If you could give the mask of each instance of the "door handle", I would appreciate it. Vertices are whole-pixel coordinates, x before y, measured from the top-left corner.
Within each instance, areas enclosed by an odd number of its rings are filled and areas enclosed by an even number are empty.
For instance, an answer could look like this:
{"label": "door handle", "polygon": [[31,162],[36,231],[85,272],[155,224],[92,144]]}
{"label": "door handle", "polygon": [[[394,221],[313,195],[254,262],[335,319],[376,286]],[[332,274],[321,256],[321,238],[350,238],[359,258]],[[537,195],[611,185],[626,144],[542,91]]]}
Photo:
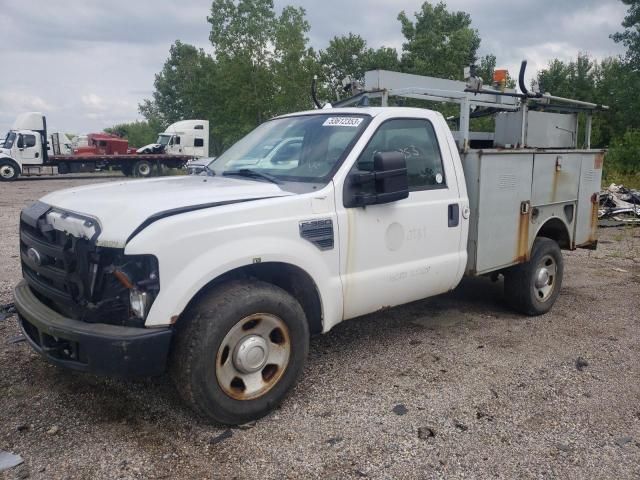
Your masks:
{"label": "door handle", "polygon": [[459,206],[456,202],[455,204],[449,204],[448,207],[448,227],[453,228],[453,227],[457,227],[459,224],[459,213],[460,211]]}

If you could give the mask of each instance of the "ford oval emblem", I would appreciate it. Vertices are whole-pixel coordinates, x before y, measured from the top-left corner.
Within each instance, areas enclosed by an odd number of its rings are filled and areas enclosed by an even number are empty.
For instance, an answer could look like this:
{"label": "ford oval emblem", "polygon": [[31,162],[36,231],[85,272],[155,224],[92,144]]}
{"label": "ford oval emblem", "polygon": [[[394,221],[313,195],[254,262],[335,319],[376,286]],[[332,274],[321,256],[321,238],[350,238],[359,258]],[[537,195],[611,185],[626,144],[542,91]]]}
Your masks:
{"label": "ford oval emblem", "polygon": [[40,254],[36,249],[31,247],[27,251],[27,257],[34,263],[39,266],[43,265],[42,264],[42,258]]}

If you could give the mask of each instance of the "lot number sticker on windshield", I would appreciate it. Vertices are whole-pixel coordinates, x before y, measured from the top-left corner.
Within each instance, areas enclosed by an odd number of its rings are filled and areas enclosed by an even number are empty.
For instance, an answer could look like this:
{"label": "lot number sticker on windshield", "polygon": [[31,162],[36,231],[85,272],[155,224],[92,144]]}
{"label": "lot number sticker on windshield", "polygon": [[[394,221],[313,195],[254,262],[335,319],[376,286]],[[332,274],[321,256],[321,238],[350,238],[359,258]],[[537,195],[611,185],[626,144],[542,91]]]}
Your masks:
{"label": "lot number sticker on windshield", "polygon": [[328,117],[323,124],[323,126],[332,126],[353,127],[358,127],[363,119],[358,117]]}

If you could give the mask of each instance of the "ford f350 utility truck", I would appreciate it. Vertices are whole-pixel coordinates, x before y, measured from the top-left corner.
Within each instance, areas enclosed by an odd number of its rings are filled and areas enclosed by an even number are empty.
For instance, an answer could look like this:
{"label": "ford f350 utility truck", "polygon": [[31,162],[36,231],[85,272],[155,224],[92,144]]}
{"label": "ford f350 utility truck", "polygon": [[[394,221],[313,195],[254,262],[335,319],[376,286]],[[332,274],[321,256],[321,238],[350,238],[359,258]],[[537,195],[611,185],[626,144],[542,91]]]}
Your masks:
{"label": "ford f350 utility truck", "polygon": [[[202,175],[120,182],[74,188],[48,194],[20,214],[20,249],[24,279],[15,288],[14,296],[21,326],[30,345],[53,364],[84,371],[120,375],[156,375],[169,369],[183,398],[198,412],[221,423],[240,424],[265,415],[281,402],[302,371],[311,334],[327,332],[341,321],[455,289],[463,275],[503,276],[506,300],[525,315],[540,315],[550,310],[560,292],[564,268],[561,249],[594,248],[603,151],[577,148],[545,123],[529,122],[529,128],[500,133],[504,142],[516,145],[523,134],[528,138],[519,148],[470,150],[466,129],[453,135],[442,114],[422,108],[383,107],[329,108],[284,115],[261,125],[216,159]],[[510,123],[522,118],[522,107],[534,113],[537,100],[466,92],[464,84],[452,83],[447,99],[459,99],[468,116],[470,103],[479,102],[504,109]],[[283,164],[255,161],[257,152],[289,140],[296,144]],[[427,95],[426,89],[398,92],[379,83],[392,72],[373,72],[377,76],[369,95]],[[539,136],[553,148],[535,148]],[[566,124],[567,117],[545,119]],[[546,115],[553,105],[545,102]]]}
{"label": "ford f350 utility truck", "polygon": [[[119,168],[127,175],[146,177],[152,175],[154,167],[165,166],[171,168],[179,168],[185,165],[192,157],[190,153],[169,153],[158,155],[143,155],[129,154],[125,145],[118,153],[101,152],[104,146],[98,145],[103,141],[106,145],[106,140],[93,139],[91,134],[89,139],[94,148],[79,147],[81,152],[72,155],[60,134],[47,135],[46,118],[39,112],[28,112],[18,116],[11,130],[7,135],[3,146],[0,150],[0,181],[14,181],[20,176],[65,174],[70,173],[93,172],[98,168],[113,166]],[[127,143],[121,139],[120,143]]]}

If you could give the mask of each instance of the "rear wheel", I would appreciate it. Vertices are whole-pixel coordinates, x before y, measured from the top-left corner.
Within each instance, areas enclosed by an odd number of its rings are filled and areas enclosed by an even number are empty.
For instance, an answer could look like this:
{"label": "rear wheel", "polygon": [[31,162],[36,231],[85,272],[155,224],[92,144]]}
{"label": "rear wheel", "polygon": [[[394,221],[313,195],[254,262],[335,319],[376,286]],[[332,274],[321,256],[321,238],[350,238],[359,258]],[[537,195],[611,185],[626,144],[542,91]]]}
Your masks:
{"label": "rear wheel", "polygon": [[142,177],[142,178],[151,176],[152,172],[152,164],[145,160],[141,160],[136,162],[133,166],[133,175],[137,177]]}
{"label": "rear wheel", "polygon": [[256,280],[231,282],[215,289],[187,311],[178,325],[177,339],[171,361],[172,376],[181,395],[194,410],[217,422],[225,424],[241,424],[262,417],[279,405],[296,382],[302,370],[308,351],[309,332],[305,315],[299,303],[285,291],[273,285]]}
{"label": "rear wheel", "polygon": [[0,160],[0,181],[12,181],[16,179],[19,175],[19,169],[17,165],[14,161],[10,160]]}
{"label": "rear wheel", "polygon": [[517,311],[532,316],[544,314],[551,309],[559,294],[563,277],[563,260],[560,248],[554,240],[539,236],[534,242],[531,253],[530,261],[514,267],[505,272],[505,279],[504,288],[507,301]]}

